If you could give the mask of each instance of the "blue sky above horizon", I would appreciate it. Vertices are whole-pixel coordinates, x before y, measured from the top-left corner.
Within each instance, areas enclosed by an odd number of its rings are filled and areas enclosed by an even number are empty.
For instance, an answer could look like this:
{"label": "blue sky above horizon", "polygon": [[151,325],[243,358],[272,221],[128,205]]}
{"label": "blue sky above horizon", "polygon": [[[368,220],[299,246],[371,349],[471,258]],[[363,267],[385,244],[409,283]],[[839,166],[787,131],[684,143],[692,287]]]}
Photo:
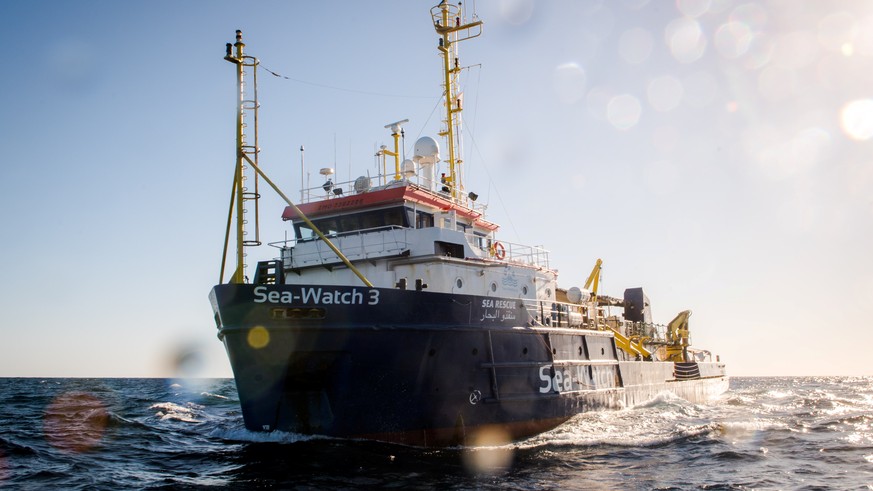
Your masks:
{"label": "blue sky above horizon", "polygon": [[[467,187],[479,194],[506,241],[546,246],[564,287],[582,284],[597,257],[604,259],[603,288],[616,296],[628,287],[644,286],[661,323],[690,308],[693,344],[719,353],[734,375],[872,375],[870,364],[847,346],[873,344],[873,141],[873,6],[863,1],[824,2],[687,0],[557,1],[506,0],[469,3],[484,22],[484,36],[461,45],[461,65],[476,65],[464,74]],[[391,142],[384,124],[407,118],[407,150],[419,135],[437,136],[440,66],[427,2],[258,2],[242,7],[236,2],[0,2],[0,23],[6,36],[5,76],[0,79],[0,140],[7,156],[0,170],[0,202],[6,213],[0,266],[8,278],[0,287],[0,376],[230,376],[206,296],[218,275],[233,161],[235,75],[232,66],[221,58],[236,29],[243,30],[248,53],[290,81],[259,72],[261,163],[291,198],[299,194],[299,145],[306,145],[309,167],[336,166],[339,179],[354,178],[372,168],[374,148]],[[284,238],[280,199],[267,195],[262,205],[262,235],[268,242]],[[268,259],[275,252],[265,247],[249,254]],[[174,360],[193,352],[182,372]]]}

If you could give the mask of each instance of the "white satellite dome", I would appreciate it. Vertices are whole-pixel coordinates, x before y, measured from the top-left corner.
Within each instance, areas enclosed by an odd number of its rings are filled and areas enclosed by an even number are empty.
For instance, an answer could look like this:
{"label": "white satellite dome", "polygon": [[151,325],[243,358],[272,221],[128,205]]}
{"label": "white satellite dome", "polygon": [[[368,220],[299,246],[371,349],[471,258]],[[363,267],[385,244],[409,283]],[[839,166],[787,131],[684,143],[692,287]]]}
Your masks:
{"label": "white satellite dome", "polygon": [[407,159],[402,162],[401,167],[401,171],[404,177],[408,179],[416,175],[416,164],[411,160]]}
{"label": "white satellite dome", "polygon": [[425,136],[417,140],[414,146],[414,152],[413,161],[419,164],[434,164],[440,161],[439,149],[439,145],[437,141],[431,137]]}

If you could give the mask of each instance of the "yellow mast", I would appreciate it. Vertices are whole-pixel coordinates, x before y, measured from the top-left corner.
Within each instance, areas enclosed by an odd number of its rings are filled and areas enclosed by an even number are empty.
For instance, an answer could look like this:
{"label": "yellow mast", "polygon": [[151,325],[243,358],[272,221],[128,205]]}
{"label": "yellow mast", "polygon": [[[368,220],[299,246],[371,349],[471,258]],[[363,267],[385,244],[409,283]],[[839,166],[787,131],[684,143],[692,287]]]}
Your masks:
{"label": "yellow mast", "polygon": [[[234,184],[232,189],[219,283],[224,282],[225,263],[229,242],[231,223],[235,207],[236,215],[236,248],[237,266],[230,280],[231,283],[245,283],[245,247],[261,245],[259,237],[258,208],[257,204],[260,197],[258,190],[258,176],[261,176],[316,234],[367,287],[374,286],[351,262],[303,213],[269,178],[258,165],[258,157],[259,151],[257,133],[258,120],[257,115],[258,110],[256,69],[259,62],[256,58],[244,55],[245,45],[242,41],[242,31],[237,30],[235,44],[227,43],[225,60],[235,64],[237,68],[238,100],[238,108],[236,122],[236,154],[237,158],[234,177]],[[251,68],[251,76],[253,84],[252,99],[246,99],[245,90],[245,68]],[[245,186],[247,164],[255,170],[253,192]],[[245,120],[247,113],[253,117],[253,127],[250,131],[252,136],[253,144],[247,144],[246,139],[247,126]],[[253,223],[247,220],[246,201],[252,201],[254,205]],[[249,231],[253,232],[253,238],[245,239]],[[245,230],[247,224],[252,230]]]}
{"label": "yellow mast", "polygon": [[445,106],[446,110],[445,131],[440,133],[447,140],[449,174],[444,183],[450,190],[451,197],[456,200],[463,195],[463,186],[460,167],[462,159],[458,157],[461,136],[460,115],[462,108],[462,102],[458,90],[459,75],[461,71],[456,43],[479,36],[482,31],[482,21],[476,20],[469,23],[464,23],[460,5],[451,4],[444,0],[440,4],[432,8],[431,12],[436,32],[441,36],[438,49],[443,56]]}
{"label": "yellow mast", "polygon": [[[245,90],[245,69],[251,68],[253,80],[256,84],[255,75],[258,62],[256,58],[244,54],[245,45],[242,41],[242,31],[236,30],[236,43],[226,45],[226,60],[236,65],[238,90],[236,128],[236,165],[232,198],[232,204],[235,199],[236,225],[236,253],[237,265],[230,281],[234,283],[245,283],[245,247],[259,245],[258,214],[257,201],[259,197],[257,186],[257,174],[254,181],[254,191],[250,192],[244,183],[247,179],[245,162],[247,154],[256,161],[259,152],[257,146],[257,112],[258,106],[256,92],[253,100],[247,100]],[[245,205],[247,201],[254,201],[253,228],[254,240],[245,241],[248,232],[245,226],[250,222],[245,219],[248,211]],[[245,120],[247,111],[254,114],[254,145],[246,145],[246,127]],[[223,282],[224,264],[222,264],[221,278]],[[225,240],[225,255],[228,244]]]}
{"label": "yellow mast", "polygon": [[391,129],[394,142],[394,150],[393,152],[389,150],[383,145],[381,149],[383,156],[383,170],[384,168],[384,155],[386,155],[394,157],[395,165],[395,173],[394,180],[398,182],[401,178],[400,151],[399,143],[402,132],[402,125],[408,122],[408,118],[404,120],[389,124],[384,126],[387,129]]}

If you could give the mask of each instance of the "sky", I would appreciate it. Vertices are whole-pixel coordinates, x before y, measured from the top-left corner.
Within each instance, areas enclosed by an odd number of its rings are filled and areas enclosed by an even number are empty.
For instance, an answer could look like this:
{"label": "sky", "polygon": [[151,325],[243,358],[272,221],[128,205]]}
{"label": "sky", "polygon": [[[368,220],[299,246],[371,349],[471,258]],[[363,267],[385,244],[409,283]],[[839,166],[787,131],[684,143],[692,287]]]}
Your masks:
{"label": "sky", "polygon": [[[563,287],[582,286],[597,257],[604,260],[601,291],[619,297],[625,288],[642,286],[651,301],[654,319],[664,323],[688,308],[693,344],[718,354],[732,375],[872,375],[873,365],[856,346],[873,346],[873,6],[869,2],[584,0],[471,0],[466,9],[484,21],[484,35],[460,45],[464,98],[466,187],[479,195],[504,242],[545,246]],[[440,62],[429,10],[437,1],[313,2],[187,1],[0,1],[5,64],[0,83],[1,204],[5,220],[0,232],[0,377],[231,377],[206,295],[218,279],[234,162],[235,70],[222,56],[236,29],[242,29],[247,52],[282,78],[258,71],[260,164],[291,198],[300,194],[300,146],[305,144],[307,168],[336,167],[338,181],[375,171],[373,153],[379,145],[392,143],[386,124],[407,118],[405,151],[422,135],[436,136],[440,128]],[[267,242],[284,239],[283,202],[266,192],[261,205],[261,237]],[[277,256],[275,248],[250,249],[250,264]]]}

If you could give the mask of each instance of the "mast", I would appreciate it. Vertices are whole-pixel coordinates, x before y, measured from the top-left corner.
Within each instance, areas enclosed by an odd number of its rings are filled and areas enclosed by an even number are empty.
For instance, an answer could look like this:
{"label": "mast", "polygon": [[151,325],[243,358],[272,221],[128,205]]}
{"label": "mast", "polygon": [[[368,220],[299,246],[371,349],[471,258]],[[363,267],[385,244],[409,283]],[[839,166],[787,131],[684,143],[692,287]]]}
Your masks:
{"label": "mast", "polygon": [[463,161],[460,156],[462,133],[461,123],[462,99],[459,89],[459,81],[461,69],[458,56],[457,43],[469,39],[477,37],[482,34],[482,21],[477,20],[467,23],[463,20],[463,13],[460,5],[451,4],[444,0],[431,10],[435,30],[440,36],[438,49],[443,57],[444,78],[443,83],[446,111],[445,130],[439,134],[447,139],[449,176],[444,179],[443,185],[447,187],[454,202],[463,196],[464,189],[460,167]]}
{"label": "mast", "polygon": [[[245,247],[260,246],[258,202],[260,195],[258,189],[258,173],[254,174],[251,189],[247,186],[247,160],[257,166],[259,150],[258,143],[258,109],[256,72],[258,59],[244,54],[245,45],[242,41],[242,32],[237,30],[235,44],[227,43],[225,60],[236,65],[238,92],[236,126],[236,158],[234,182],[228,219],[228,233],[230,232],[231,216],[235,211],[236,249],[236,268],[230,280],[233,283],[246,283],[245,272]],[[253,87],[250,99],[246,97],[246,77],[251,76]],[[229,237],[225,237],[225,256],[226,258]],[[224,262],[222,265],[220,282],[224,280]],[[247,117],[251,119],[253,123],[250,129],[246,122]]]}
{"label": "mast", "polygon": [[[235,207],[236,213],[236,247],[237,267],[230,280],[231,283],[245,283],[249,280],[245,276],[245,247],[262,245],[259,239],[258,210],[258,180],[259,176],[278,194],[313,231],[368,288],[374,286],[351,262],[274,183],[263,171],[258,164],[258,110],[256,70],[259,63],[256,58],[244,55],[244,46],[241,30],[236,30],[236,44],[227,43],[225,60],[235,64],[237,68],[238,104],[236,123],[236,164],[227,224],[219,283],[223,283],[232,220]],[[252,98],[246,99],[245,82],[248,70],[253,83]],[[247,179],[245,173],[249,166],[255,171],[252,191],[244,184]],[[253,121],[251,130],[246,123],[246,117],[251,117]],[[246,218],[250,209],[253,210],[253,222]],[[301,167],[303,166],[302,155],[304,149],[301,145]]]}

